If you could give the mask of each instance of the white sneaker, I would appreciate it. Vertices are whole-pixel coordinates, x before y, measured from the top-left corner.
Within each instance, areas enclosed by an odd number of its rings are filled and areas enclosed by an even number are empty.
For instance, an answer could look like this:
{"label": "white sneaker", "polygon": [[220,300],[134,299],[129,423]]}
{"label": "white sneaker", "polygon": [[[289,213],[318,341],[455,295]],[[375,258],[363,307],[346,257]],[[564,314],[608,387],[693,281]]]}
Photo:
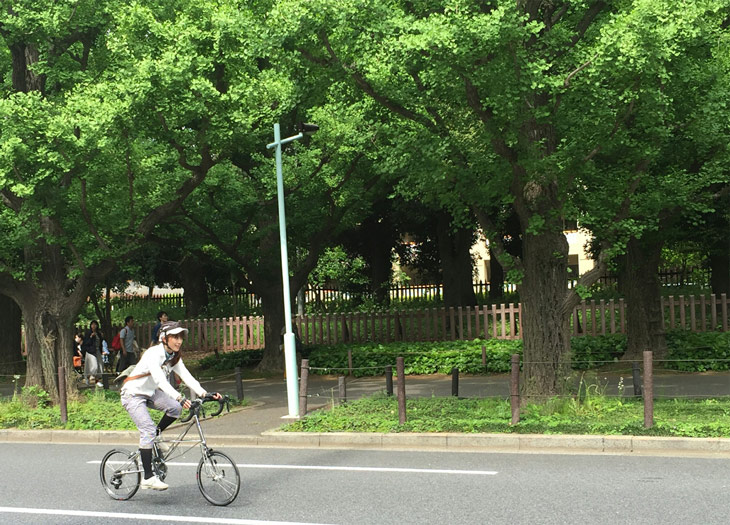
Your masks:
{"label": "white sneaker", "polygon": [[168,489],[168,485],[161,481],[157,476],[153,476],[150,478],[141,480],[140,489],[149,489],[161,491]]}
{"label": "white sneaker", "polygon": [[103,388],[103,384],[101,382],[97,382],[96,385],[96,387],[101,388]]}

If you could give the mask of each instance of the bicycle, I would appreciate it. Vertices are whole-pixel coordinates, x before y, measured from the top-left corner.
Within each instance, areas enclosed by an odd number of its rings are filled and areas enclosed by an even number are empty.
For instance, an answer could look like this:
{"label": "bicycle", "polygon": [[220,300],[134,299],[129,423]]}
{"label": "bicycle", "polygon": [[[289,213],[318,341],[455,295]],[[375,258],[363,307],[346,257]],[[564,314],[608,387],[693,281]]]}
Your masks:
{"label": "bicycle", "polygon": [[[182,456],[196,446],[200,445],[201,455],[196,474],[197,483],[203,497],[213,505],[222,506],[228,505],[236,499],[240,489],[240,476],[237,466],[229,456],[208,447],[200,422],[201,412],[205,418],[203,403],[217,400],[219,407],[210,416],[215,416],[221,413],[224,406],[229,406],[229,396],[225,395],[220,401],[209,396],[191,401],[191,406],[188,413],[181,421],[190,422],[174,440],[162,440],[159,435],[153,444],[153,453],[152,466],[155,474],[164,481],[168,469],[167,462]],[[108,494],[115,500],[129,500],[136,494],[140,487],[143,470],[140,465],[140,451],[132,452],[122,449],[113,449],[107,453],[101,461],[100,478],[102,485]],[[193,425],[198,429],[198,439],[185,439]],[[162,443],[169,447],[165,452],[161,447]]]}

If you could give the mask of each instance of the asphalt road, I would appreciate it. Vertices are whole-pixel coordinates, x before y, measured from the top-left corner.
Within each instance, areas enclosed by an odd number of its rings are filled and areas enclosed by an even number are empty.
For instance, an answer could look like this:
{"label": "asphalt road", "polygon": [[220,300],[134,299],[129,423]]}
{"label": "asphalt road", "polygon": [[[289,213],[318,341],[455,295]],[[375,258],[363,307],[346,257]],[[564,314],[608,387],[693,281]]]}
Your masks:
{"label": "asphalt road", "polygon": [[0,523],[25,524],[49,523],[66,524],[218,523],[237,524],[289,522],[311,524],[432,524],[523,523],[538,524],[589,523],[593,524],[640,523],[684,524],[689,523],[717,524],[729,522],[730,460],[596,455],[561,455],[255,448],[229,448],[225,450],[240,466],[243,487],[237,500],[228,507],[209,506],[197,489],[194,466],[198,459],[192,453],[171,466],[167,480],[172,488],[164,492],[141,491],[128,502],[112,501],[102,489],[98,477],[99,461],[109,446],[85,445],[40,445],[5,443],[0,446]]}

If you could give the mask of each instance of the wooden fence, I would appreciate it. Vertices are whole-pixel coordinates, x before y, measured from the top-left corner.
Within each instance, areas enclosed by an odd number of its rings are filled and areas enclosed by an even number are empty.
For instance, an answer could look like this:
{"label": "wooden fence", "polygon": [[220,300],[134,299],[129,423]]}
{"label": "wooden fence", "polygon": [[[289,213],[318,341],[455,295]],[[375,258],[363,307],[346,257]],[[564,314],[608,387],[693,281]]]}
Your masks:
{"label": "wooden fence", "polygon": [[[693,284],[707,285],[709,281],[709,270],[696,267],[686,268],[667,268],[658,270],[658,278],[664,286],[681,286]],[[388,291],[390,299],[394,301],[410,301],[418,299],[433,300],[440,300],[443,296],[443,286],[439,284],[425,284],[421,285],[391,286]],[[307,287],[304,293],[304,302],[308,304],[324,304],[351,300],[358,296],[372,296],[370,292],[357,293],[340,290],[334,287]],[[117,297],[118,306],[124,308],[141,303],[148,304],[152,303],[157,304],[159,309],[176,307],[181,308],[185,306],[185,299],[183,294],[141,296],[122,294]],[[231,301],[247,306],[251,310],[261,307],[260,299],[252,293],[242,291],[234,296],[230,295]],[[481,281],[473,282],[473,289],[477,297],[486,297],[492,283]],[[608,275],[600,278],[601,283],[613,286],[617,283],[617,276]],[[503,292],[516,292],[515,284],[505,283]],[[572,288],[578,282],[574,279],[568,279],[568,285]]]}
{"label": "wooden fence", "polygon": [[[368,313],[315,314],[295,317],[293,321],[304,344],[332,344],[357,342],[432,341],[459,340],[480,338],[521,339],[521,304],[502,304],[485,306],[394,311]],[[233,318],[190,320],[181,323],[190,330],[185,348],[201,351],[227,351],[264,348],[263,317],[238,317]],[[729,319],[730,299],[724,294],[719,296],[671,296],[662,298],[662,314],[666,330],[684,329],[695,332],[716,331],[729,331]],[[626,332],[626,306],[623,299],[615,300],[585,301],[576,307],[571,315],[570,325],[573,336],[617,334]],[[143,323],[136,326],[136,338],[143,348],[150,340],[153,323]]]}

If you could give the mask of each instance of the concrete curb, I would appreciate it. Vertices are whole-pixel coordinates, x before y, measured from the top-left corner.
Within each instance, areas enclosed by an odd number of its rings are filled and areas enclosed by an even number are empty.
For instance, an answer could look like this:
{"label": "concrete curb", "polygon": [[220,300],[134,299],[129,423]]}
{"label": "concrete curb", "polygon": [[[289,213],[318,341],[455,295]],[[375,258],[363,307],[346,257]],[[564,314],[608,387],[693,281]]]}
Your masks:
{"label": "concrete curb", "polygon": [[[634,436],[503,434],[415,433],[307,433],[268,431],[258,435],[207,435],[209,445],[217,447],[249,447],[254,446],[273,447],[330,448],[407,450],[471,451],[519,453],[534,453],[652,455],[693,455],[730,457],[730,438],[695,438]],[[134,445],[138,443],[137,431],[45,430],[15,430],[5,429],[0,431],[0,442],[24,443]]]}

